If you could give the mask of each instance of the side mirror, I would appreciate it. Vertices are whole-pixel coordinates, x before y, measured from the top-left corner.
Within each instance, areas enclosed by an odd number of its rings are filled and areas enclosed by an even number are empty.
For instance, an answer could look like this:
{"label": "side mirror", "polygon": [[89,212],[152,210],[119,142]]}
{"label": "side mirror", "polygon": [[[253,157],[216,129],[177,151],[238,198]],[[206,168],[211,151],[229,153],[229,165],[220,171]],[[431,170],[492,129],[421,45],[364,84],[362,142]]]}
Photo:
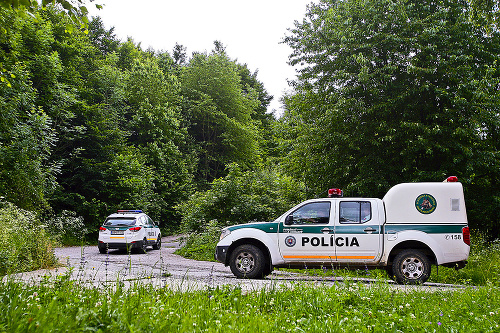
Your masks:
{"label": "side mirror", "polygon": [[293,215],[288,215],[285,219],[285,220],[284,224],[287,225],[292,225],[293,223]]}

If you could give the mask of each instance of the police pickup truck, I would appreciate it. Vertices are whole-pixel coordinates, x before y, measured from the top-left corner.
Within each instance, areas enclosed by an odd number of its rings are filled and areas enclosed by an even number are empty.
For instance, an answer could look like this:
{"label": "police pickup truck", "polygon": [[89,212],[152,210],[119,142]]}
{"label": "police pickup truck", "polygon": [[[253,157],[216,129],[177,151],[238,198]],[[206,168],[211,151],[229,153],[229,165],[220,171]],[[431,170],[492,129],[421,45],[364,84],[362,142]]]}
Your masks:
{"label": "police pickup truck", "polygon": [[223,229],[215,251],[215,258],[229,267],[237,278],[261,278],[271,273],[274,267],[327,268],[345,267],[352,268],[378,267],[386,269],[390,277],[400,284],[422,284],[429,278],[432,264],[458,268],[465,266],[470,251],[470,236],[462,186],[453,175],[443,182],[415,183],[403,183],[392,187],[382,199],[372,198],[346,198],[339,189],[329,189],[329,197],[308,200],[292,208],[273,222],[258,222],[231,226]]}

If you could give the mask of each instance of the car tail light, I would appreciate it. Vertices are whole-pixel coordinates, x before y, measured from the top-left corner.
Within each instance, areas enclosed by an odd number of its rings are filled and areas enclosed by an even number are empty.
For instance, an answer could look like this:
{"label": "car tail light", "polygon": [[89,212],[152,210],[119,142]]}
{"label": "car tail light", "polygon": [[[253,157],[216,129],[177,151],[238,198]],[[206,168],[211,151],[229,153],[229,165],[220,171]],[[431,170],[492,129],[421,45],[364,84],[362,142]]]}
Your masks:
{"label": "car tail light", "polygon": [[140,230],[142,228],[140,227],[133,227],[128,229],[131,231],[136,232]]}
{"label": "car tail light", "polygon": [[106,228],[101,226],[99,229],[100,233],[101,232],[108,230]]}
{"label": "car tail light", "polygon": [[462,229],[463,239],[464,243],[465,243],[470,246],[470,232],[469,227],[465,227]]}

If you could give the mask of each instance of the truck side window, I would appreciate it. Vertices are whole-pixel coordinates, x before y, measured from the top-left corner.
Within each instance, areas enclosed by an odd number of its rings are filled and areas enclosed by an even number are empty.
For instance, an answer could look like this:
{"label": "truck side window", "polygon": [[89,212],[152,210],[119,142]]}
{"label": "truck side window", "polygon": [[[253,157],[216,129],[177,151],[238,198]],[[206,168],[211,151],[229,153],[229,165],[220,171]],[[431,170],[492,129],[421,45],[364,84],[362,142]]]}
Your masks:
{"label": "truck side window", "polygon": [[330,215],[330,202],[316,202],[307,204],[301,207],[292,213],[293,217],[292,225],[322,224],[328,224]]}
{"label": "truck side window", "polygon": [[340,203],[339,223],[364,223],[372,219],[371,212],[371,203],[362,201],[344,201]]}

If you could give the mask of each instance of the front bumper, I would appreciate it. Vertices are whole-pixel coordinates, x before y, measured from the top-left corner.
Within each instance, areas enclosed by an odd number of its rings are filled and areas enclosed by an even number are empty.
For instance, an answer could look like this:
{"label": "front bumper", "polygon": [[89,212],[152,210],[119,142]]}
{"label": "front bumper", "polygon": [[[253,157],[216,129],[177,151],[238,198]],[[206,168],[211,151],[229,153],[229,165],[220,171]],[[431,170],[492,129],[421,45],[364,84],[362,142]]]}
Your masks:
{"label": "front bumper", "polygon": [[229,246],[217,246],[215,250],[215,260],[216,260],[226,265],[227,253]]}

